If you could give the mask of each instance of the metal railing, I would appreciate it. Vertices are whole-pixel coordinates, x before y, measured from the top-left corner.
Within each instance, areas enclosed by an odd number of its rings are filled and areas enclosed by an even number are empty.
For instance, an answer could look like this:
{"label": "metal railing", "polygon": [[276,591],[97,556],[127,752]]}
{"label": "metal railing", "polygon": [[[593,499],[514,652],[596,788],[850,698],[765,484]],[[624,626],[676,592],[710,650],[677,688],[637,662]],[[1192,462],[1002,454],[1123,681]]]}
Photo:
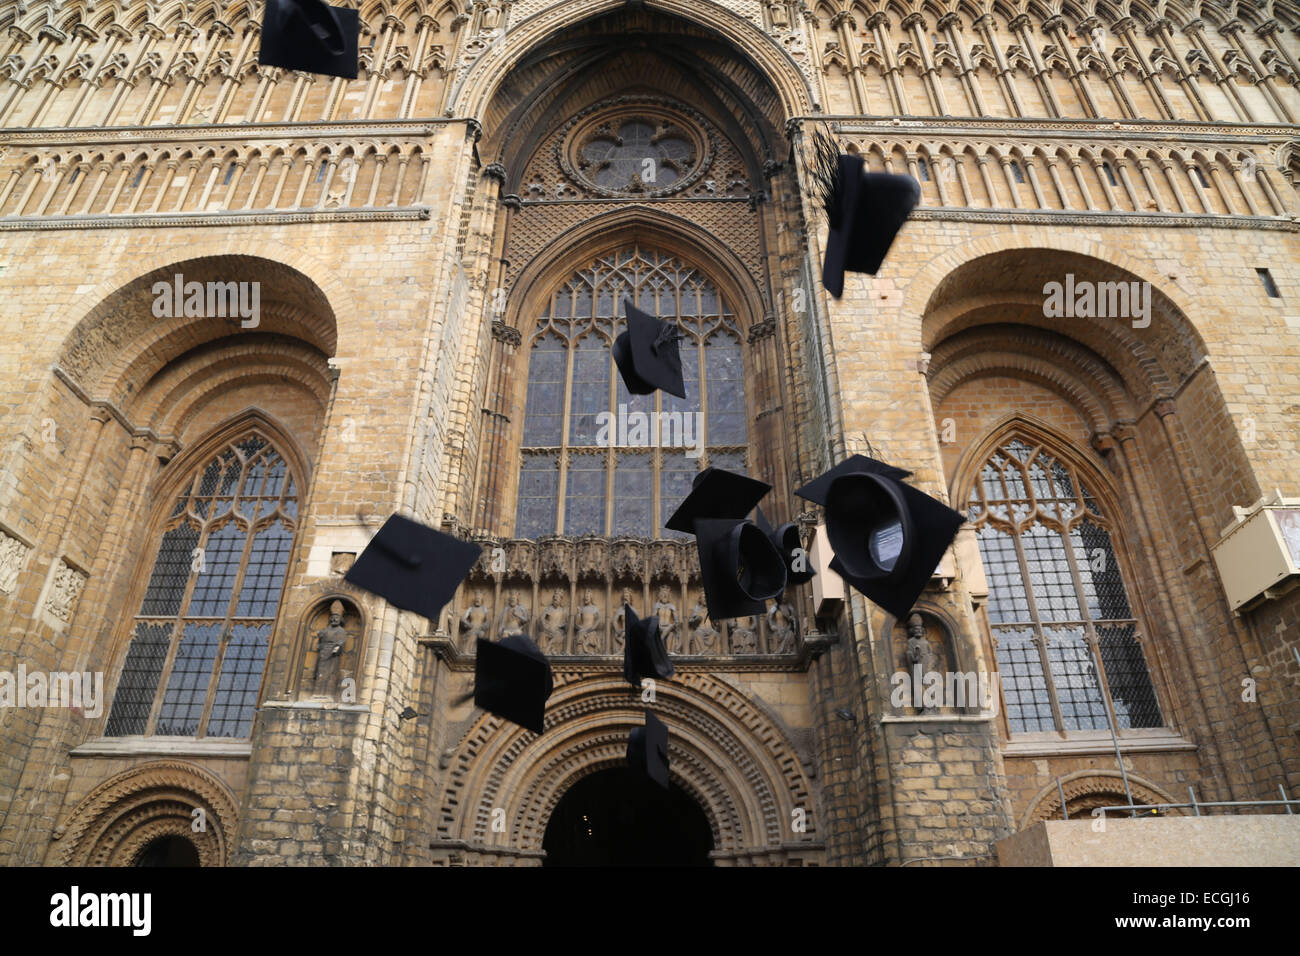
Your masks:
{"label": "metal railing", "polygon": [[[1202,816],[1201,808],[1228,808],[1285,806],[1287,814],[1294,814],[1293,806],[1300,807],[1300,799],[1289,798],[1283,784],[1278,784],[1282,799],[1278,800],[1232,801],[1198,801],[1192,786],[1188,786],[1190,802],[1182,803],[1133,804],[1130,792],[1130,803],[1093,808],[1092,813],[1100,811],[1103,816],[1112,811],[1119,812],[1127,810],[1131,817],[1136,817],[1139,811],[1149,810],[1158,813],[1163,810],[1191,808],[1197,817]],[[1061,779],[1058,775],[1056,779],[1062,807],[1063,819],[1070,820]]]}

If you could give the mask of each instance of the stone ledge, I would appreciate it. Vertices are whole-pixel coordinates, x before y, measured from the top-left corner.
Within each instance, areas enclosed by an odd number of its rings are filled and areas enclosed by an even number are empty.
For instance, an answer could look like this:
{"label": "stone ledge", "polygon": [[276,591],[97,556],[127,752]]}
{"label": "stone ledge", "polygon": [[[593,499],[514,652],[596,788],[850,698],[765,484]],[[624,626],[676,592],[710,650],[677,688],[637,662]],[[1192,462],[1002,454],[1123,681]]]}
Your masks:
{"label": "stone ledge", "polygon": [[[1108,732],[1081,734],[1065,739],[1043,739],[1013,740],[1002,747],[1003,757],[1041,757],[1102,754],[1115,754],[1115,744]],[[1166,731],[1144,733],[1139,731],[1135,736],[1133,731],[1119,737],[1119,748],[1121,752],[1157,752],[1197,751],[1197,745],[1178,734]]]}
{"label": "stone ledge", "polygon": [[191,738],[156,738],[124,737],[120,738],[101,738],[89,741],[69,751],[71,757],[133,757],[156,756],[207,758],[248,758],[251,754],[251,741],[203,740]]}
{"label": "stone ledge", "polygon": [[996,843],[999,866],[1100,866],[1121,867],[1170,866],[1295,866],[1300,859],[1300,816],[1284,814],[1189,817],[1170,817],[1139,819],[1105,818],[1103,832],[1094,831],[1093,820],[1063,821],[1044,821]]}
{"label": "stone ledge", "polygon": [[73,229],[146,228],[173,226],[232,226],[307,223],[395,221],[422,221],[431,219],[431,207],[352,207],[332,209],[241,211],[68,216],[0,217],[0,232],[33,231]]}

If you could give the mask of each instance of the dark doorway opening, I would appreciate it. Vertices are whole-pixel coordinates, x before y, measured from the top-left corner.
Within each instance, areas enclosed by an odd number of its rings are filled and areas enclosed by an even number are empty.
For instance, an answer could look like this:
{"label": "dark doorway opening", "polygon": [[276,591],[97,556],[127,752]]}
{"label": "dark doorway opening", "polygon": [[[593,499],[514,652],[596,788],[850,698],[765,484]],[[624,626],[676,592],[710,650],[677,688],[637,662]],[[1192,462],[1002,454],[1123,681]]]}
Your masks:
{"label": "dark doorway opening", "polygon": [[191,841],[179,836],[169,835],[157,838],[146,845],[137,858],[135,865],[139,867],[197,867],[201,865],[197,849]]}
{"label": "dark doorway opening", "polygon": [[591,775],[575,783],[560,800],[550,818],[543,840],[547,866],[711,866],[708,854],[712,847],[712,832],[707,818],[698,804],[676,785],[669,790],[633,779],[625,768],[615,768]]}

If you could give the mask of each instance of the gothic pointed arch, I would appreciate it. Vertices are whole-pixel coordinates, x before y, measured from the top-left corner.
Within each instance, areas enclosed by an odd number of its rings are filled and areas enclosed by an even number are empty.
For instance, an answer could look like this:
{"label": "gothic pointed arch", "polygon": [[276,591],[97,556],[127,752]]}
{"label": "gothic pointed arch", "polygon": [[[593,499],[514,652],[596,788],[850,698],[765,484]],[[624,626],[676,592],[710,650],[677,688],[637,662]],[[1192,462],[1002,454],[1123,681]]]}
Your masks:
{"label": "gothic pointed arch", "polygon": [[132,577],[117,646],[125,648],[116,671],[113,702],[104,727],[105,736],[249,737],[297,530],[300,503],[305,499],[311,470],[290,432],[266,413],[253,407],[233,416],[171,462],[149,490],[149,518],[144,540],[149,542]]}
{"label": "gothic pointed arch", "polygon": [[1124,539],[1123,509],[1103,470],[1071,440],[1046,424],[1022,415],[1011,415],[968,449],[953,481],[954,502],[960,502],[975,533],[989,586],[987,620],[1001,678],[1008,734],[1015,735],[1160,728],[1166,725],[1140,597],[1133,589],[1137,579]]}

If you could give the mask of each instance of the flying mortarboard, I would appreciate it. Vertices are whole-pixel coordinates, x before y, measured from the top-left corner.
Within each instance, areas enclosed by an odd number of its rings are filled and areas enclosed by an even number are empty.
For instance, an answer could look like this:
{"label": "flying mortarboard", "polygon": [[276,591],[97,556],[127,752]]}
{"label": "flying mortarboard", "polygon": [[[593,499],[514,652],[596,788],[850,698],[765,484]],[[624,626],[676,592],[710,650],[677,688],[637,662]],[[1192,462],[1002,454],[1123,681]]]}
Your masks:
{"label": "flying mortarboard", "polygon": [[[793,585],[807,583],[817,574],[802,546],[797,523],[788,522],[773,530],[760,507],[756,514],[758,527],[769,539],[780,553],[787,572],[787,583]],[[801,562],[796,562],[796,549],[802,552]],[[802,570],[796,571],[793,566],[799,563]]]}
{"label": "flying mortarboard", "polygon": [[612,350],[616,365],[629,392],[638,395],[650,394],[659,389],[683,399],[686,398],[679,346],[681,332],[674,323],[662,321],[634,307],[630,301],[625,301],[627,329],[616,337]]}
{"label": "flying mortarboard", "polygon": [[392,514],[378,531],[344,576],[345,580],[386,600],[397,607],[417,613],[435,622],[482,552],[481,546],[445,534],[399,514]]}
{"label": "flying mortarboard", "polygon": [[358,74],[359,10],[329,5],[320,0],[267,0],[261,35],[258,64],[354,80]]}
{"label": "flying mortarboard", "polygon": [[826,515],[827,537],[835,556],[829,567],[867,597],[901,620],[912,608],[965,518],[958,512],[898,479],[910,473],[862,456],[853,456],[795,493],[823,505]]}
{"label": "flying mortarboard", "polygon": [[875,275],[895,238],[920,198],[920,186],[912,176],[864,172],[865,162],[861,156],[840,153],[834,142],[822,133],[814,139],[815,158],[810,175],[828,216],[830,228],[827,239],[822,274],[823,287],[837,300],[843,294],[844,272],[857,272]]}
{"label": "flying mortarboard", "polygon": [[707,468],[694,476],[692,489],[665,524],[666,528],[686,533],[695,533],[694,522],[697,518],[745,518],[771,489],[770,484],[718,468]]}
{"label": "flying mortarboard", "polygon": [[629,735],[627,751],[628,766],[634,778],[651,780],[665,789],[669,788],[667,745],[668,741],[667,726],[647,709],[645,713],[646,721],[645,726],[634,728]]}
{"label": "flying mortarboard", "polygon": [[543,732],[545,704],[554,689],[550,665],[542,651],[526,635],[515,634],[496,642],[479,638],[476,647],[474,700],[477,706],[538,734]]}
{"label": "flying mortarboard", "polygon": [[694,521],[703,588],[709,617],[714,621],[764,613],[766,600],[778,596],[784,591],[787,579],[786,566],[778,549],[753,521],[733,518],[698,518]]}
{"label": "flying mortarboard", "polygon": [[674,666],[669,658],[660,630],[658,617],[651,615],[644,619],[638,618],[630,605],[624,604],[624,615],[626,634],[624,645],[624,675],[626,680],[639,689],[643,678],[668,679],[674,674]]}

